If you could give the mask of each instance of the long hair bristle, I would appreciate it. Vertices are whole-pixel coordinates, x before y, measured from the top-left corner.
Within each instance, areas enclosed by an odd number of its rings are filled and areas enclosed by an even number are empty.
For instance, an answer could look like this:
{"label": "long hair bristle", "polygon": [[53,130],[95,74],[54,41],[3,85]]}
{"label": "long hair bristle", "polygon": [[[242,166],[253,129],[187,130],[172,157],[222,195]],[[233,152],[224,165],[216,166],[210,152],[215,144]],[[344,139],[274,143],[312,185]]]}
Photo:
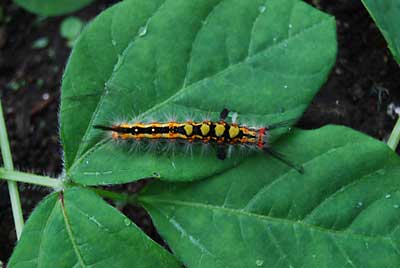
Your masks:
{"label": "long hair bristle", "polygon": [[116,130],[112,127],[100,125],[94,125],[93,127],[96,129],[104,130],[105,131],[114,131]]}
{"label": "long hair bristle", "polygon": [[263,147],[263,151],[278,160],[290,167],[296,170],[298,173],[303,174],[304,174],[304,169],[302,165],[299,165],[294,163],[286,158],[286,156],[281,153],[276,151],[273,149],[269,147],[265,147],[264,149]]}

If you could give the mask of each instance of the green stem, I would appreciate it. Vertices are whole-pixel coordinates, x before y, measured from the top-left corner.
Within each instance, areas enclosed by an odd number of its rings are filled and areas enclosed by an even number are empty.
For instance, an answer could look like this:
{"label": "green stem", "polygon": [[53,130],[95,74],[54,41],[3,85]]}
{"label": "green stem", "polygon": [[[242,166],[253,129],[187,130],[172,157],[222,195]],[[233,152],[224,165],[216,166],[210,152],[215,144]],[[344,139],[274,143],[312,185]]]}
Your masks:
{"label": "green stem", "polygon": [[400,117],[399,117],[394,127],[387,143],[390,148],[395,151],[399,143],[400,139]]}
{"label": "green stem", "polygon": [[[11,203],[12,210],[13,214],[15,229],[16,229],[17,239],[19,239],[21,235],[24,223],[23,215],[19,195],[17,183],[13,181],[8,181],[8,186]],[[6,128],[1,101],[0,102],[0,146],[4,165],[6,169],[12,171],[13,169],[13,162],[10,149]]]}
{"label": "green stem", "polygon": [[34,174],[16,171],[12,170],[8,170],[4,168],[0,168],[0,178],[5,179],[9,181],[16,182],[20,182],[38,185],[44,186],[57,189],[62,187],[62,180],[49,177],[45,176],[36,175]]}

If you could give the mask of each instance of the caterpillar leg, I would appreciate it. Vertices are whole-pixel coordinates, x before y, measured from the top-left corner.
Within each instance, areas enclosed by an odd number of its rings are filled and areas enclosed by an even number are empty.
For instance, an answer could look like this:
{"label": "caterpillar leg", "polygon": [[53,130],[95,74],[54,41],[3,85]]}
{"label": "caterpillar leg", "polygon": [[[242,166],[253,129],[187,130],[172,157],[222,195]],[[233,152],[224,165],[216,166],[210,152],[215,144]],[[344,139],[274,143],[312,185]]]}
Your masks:
{"label": "caterpillar leg", "polygon": [[222,160],[226,159],[227,154],[225,146],[218,146],[217,149],[217,158],[221,160]]}
{"label": "caterpillar leg", "polygon": [[231,117],[231,121],[232,123],[236,123],[236,120],[238,116],[239,115],[235,112],[230,115],[229,114],[231,111],[226,108],[224,108],[222,112],[220,114],[220,120],[223,121],[224,121],[229,117],[227,116]]}
{"label": "caterpillar leg", "polygon": [[225,108],[221,111],[220,116],[220,120],[224,121],[227,117],[230,111],[226,108]]}

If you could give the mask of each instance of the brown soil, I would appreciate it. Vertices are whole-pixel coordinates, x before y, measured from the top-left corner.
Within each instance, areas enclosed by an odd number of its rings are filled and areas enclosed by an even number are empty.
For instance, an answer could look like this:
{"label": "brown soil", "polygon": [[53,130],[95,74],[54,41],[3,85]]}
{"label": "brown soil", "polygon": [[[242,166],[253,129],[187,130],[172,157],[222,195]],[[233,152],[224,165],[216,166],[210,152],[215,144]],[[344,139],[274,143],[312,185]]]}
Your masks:
{"label": "brown soil", "polygon": [[[61,172],[62,163],[61,156],[61,148],[58,136],[58,113],[61,75],[70,51],[59,33],[59,26],[64,17],[50,18],[41,20],[14,5],[11,0],[2,0],[0,4],[9,20],[7,23],[0,23],[0,91],[6,118],[15,167],[20,170],[55,176]],[[316,128],[328,124],[341,124],[366,133],[380,140],[386,140],[395,122],[393,118],[387,115],[386,109],[389,103],[400,105],[400,69],[393,59],[381,34],[359,1],[348,1],[308,0],[312,4],[336,17],[338,30],[339,50],[337,61],[329,80],[321,90],[299,123],[299,128]],[[7,262],[16,240],[6,183],[0,181],[0,261]],[[22,203],[26,219],[39,200],[48,193],[47,189],[25,185],[20,185]],[[145,212],[141,208],[127,207],[122,210],[157,241],[161,241]],[[90,6],[73,14],[87,21],[116,1],[108,0],[99,0]],[[48,47],[41,49],[33,49],[32,45],[38,38],[47,37],[49,41]],[[130,184],[122,187],[132,192],[137,191],[138,185]]]}

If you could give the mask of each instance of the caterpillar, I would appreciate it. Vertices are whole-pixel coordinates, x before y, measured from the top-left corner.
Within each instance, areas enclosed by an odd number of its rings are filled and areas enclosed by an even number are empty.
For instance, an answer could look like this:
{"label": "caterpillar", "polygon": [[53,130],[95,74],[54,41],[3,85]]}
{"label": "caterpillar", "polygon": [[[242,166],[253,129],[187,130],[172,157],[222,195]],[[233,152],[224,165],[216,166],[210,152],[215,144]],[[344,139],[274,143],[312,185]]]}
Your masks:
{"label": "caterpillar", "polygon": [[192,143],[200,142],[206,144],[210,143],[216,145],[217,149],[217,158],[224,160],[227,155],[227,147],[230,145],[243,145],[255,148],[277,159],[302,174],[304,173],[303,167],[295,164],[287,159],[284,155],[271,148],[268,141],[269,133],[273,129],[282,127],[287,125],[287,121],[259,128],[246,126],[235,123],[236,119],[233,117],[232,123],[228,123],[226,120],[230,111],[224,108],[220,115],[220,121],[214,121],[206,120],[199,122],[194,121],[178,122],[173,121],[160,123],[159,122],[145,123],[123,123],[110,126],[99,125],[95,125],[94,128],[106,131],[111,131],[111,137],[115,140],[159,140],[163,141],[172,140],[180,140]]}

